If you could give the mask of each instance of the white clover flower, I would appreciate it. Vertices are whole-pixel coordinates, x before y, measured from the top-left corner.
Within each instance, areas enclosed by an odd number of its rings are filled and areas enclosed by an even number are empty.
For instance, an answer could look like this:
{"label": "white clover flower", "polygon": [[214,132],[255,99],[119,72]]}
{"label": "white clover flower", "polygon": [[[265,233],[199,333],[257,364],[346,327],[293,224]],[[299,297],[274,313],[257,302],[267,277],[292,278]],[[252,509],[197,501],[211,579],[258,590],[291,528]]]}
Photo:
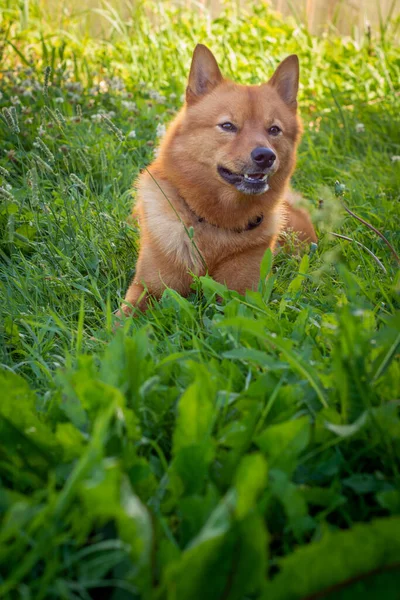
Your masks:
{"label": "white clover flower", "polygon": [[159,138],[163,137],[165,135],[166,131],[166,126],[162,123],[158,123],[156,130],[156,136]]}
{"label": "white clover flower", "polygon": [[83,87],[81,83],[79,82],[67,82],[65,85],[66,89],[71,92],[82,93],[83,89]]}
{"label": "white clover flower", "polygon": [[121,103],[124,108],[130,112],[135,112],[137,108],[136,103],[132,101],[122,101]]}
{"label": "white clover flower", "polygon": [[125,89],[125,85],[122,79],[116,76],[115,76],[111,78],[113,79],[108,80],[109,87],[114,90],[118,91],[122,91]]}
{"label": "white clover flower", "polygon": [[107,93],[108,91],[108,86],[106,82],[107,81],[102,80],[99,84],[99,89],[101,93]]}
{"label": "white clover flower", "polygon": [[150,90],[149,93],[150,98],[156,102],[158,104],[163,104],[166,102],[166,98],[157,91],[155,90]]}
{"label": "white clover flower", "polygon": [[127,135],[127,137],[131,139],[135,139],[136,137],[136,132],[135,130],[131,130]]}
{"label": "white clover flower", "polygon": [[60,104],[64,102],[64,98],[62,97],[56,97],[55,100],[56,103]]}
{"label": "white clover flower", "polygon": [[400,162],[400,155],[393,155],[391,158],[391,160],[393,163],[398,162]]}
{"label": "white clover flower", "polygon": [[107,112],[102,109],[99,109],[99,112],[95,114],[92,115],[91,118],[94,122],[101,122],[104,116],[109,118],[110,119],[111,119],[116,116],[114,115],[117,114],[113,111],[111,111]]}
{"label": "white clover flower", "polygon": [[365,131],[365,125],[362,123],[356,123],[355,128],[355,129],[357,133],[361,133]]}

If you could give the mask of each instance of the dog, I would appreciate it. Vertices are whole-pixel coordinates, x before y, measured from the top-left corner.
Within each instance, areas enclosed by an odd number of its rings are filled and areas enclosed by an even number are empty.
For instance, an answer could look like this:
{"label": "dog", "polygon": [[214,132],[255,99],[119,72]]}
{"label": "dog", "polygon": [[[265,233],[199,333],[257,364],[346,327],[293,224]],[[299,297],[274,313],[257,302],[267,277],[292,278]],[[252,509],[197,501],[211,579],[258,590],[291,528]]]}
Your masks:
{"label": "dog", "polygon": [[208,275],[243,295],[246,290],[256,288],[259,280],[260,263],[267,248],[274,248],[284,228],[293,229],[302,241],[316,241],[316,235],[309,216],[303,209],[296,208],[289,182],[295,166],[296,152],[302,130],[297,111],[297,96],[299,80],[299,61],[296,55],[289,56],[281,63],[266,84],[246,86],[237,84],[223,77],[213,54],[205,45],[198,44],[194,51],[189,76],[184,106],[170,125],[160,146],[157,158],[138,178],[136,212],[141,230],[140,247],[135,276],[127,292],[122,310],[127,316],[135,306],[145,311],[150,295],[158,300],[167,286],[184,296],[189,294],[193,275]]}

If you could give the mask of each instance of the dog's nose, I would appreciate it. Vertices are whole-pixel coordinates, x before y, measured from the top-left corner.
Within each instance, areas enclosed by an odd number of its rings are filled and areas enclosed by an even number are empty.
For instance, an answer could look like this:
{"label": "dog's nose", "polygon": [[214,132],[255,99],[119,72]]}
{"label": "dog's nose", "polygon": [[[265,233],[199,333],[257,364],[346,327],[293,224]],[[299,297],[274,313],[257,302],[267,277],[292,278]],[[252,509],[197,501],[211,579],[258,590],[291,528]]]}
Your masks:
{"label": "dog's nose", "polygon": [[256,163],[258,167],[263,168],[267,168],[271,167],[276,159],[276,155],[271,149],[264,147],[256,147],[251,153],[252,160]]}

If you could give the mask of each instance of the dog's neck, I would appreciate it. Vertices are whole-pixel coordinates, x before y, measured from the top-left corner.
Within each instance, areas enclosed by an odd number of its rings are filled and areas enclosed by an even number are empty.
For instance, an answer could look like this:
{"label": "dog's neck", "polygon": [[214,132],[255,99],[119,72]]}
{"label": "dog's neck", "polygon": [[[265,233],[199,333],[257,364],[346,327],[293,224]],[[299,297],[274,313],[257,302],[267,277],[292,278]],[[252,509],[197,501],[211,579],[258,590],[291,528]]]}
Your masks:
{"label": "dog's neck", "polygon": [[179,195],[179,199],[183,204],[188,211],[192,214],[197,223],[205,223],[219,229],[224,229],[236,233],[241,233],[247,231],[253,230],[260,226],[264,219],[264,215],[262,213],[251,219],[248,222],[244,227],[222,227],[217,224],[209,222],[206,218],[197,214],[188,204],[183,196]]}
{"label": "dog's neck", "polygon": [[183,198],[185,207],[195,216],[196,220],[201,219],[209,224],[221,229],[236,231],[245,231],[259,226],[264,220],[268,220],[268,215],[275,211],[285,193],[286,185],[280,186],[278,190],[272,188],[263,194],[252,196],[244,195],[232,190],[226,189],[222,194],[220,189],[206,191],[207,187],[206,182],[199,186],[188,180],[186,185],[179,185],[182,181],[171,181],[171,177],[167,177],[175,189],[178,199]]}

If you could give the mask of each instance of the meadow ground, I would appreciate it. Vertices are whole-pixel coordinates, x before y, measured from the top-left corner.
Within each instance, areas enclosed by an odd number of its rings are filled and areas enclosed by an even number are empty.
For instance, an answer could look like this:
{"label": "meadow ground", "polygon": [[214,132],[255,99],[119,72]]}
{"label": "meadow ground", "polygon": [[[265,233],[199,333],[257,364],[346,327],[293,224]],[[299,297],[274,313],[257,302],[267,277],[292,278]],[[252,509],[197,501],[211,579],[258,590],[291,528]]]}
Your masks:
{"label": "meadow ground", "polygon": [[[400,443],[398,346],[400,341],[399,274],[395,252],[399,253],[400,121],[398,21],[382,23],[356,40],[339,36],[332,28],[319,37],[259,4],[245,12],[229,2],[220,16],[212,21],[204,11],[184,11],[167,3],[137,3],[124,21],[109,4],[93,15],[100,25],[95,37],[81,27],[85,12],[54,21],[36,3],[0,1],[0,241],[0,597],[29,599],[154,598],[158,600],[348,598],[397,598],[400,573]],[[301,256],[296,251],[264,256],[259,290],[242,297],[205,277],[193,281],[193,294],[185,300],[169,289],[150,311],[113,332],[113,314],[136,267],[138,229],[129,217],[134,176],[150,161],[165,126],[180,105],[192,50],[198,41],[212,47],[226,75],[244,83],[264,82],[285,55],[297,52],[301,65],[300,105],[305,131],[293,184],[308,200],[320,241]],[[374,230],[348,214],[345,206],[380,231],[392,247]]]}

